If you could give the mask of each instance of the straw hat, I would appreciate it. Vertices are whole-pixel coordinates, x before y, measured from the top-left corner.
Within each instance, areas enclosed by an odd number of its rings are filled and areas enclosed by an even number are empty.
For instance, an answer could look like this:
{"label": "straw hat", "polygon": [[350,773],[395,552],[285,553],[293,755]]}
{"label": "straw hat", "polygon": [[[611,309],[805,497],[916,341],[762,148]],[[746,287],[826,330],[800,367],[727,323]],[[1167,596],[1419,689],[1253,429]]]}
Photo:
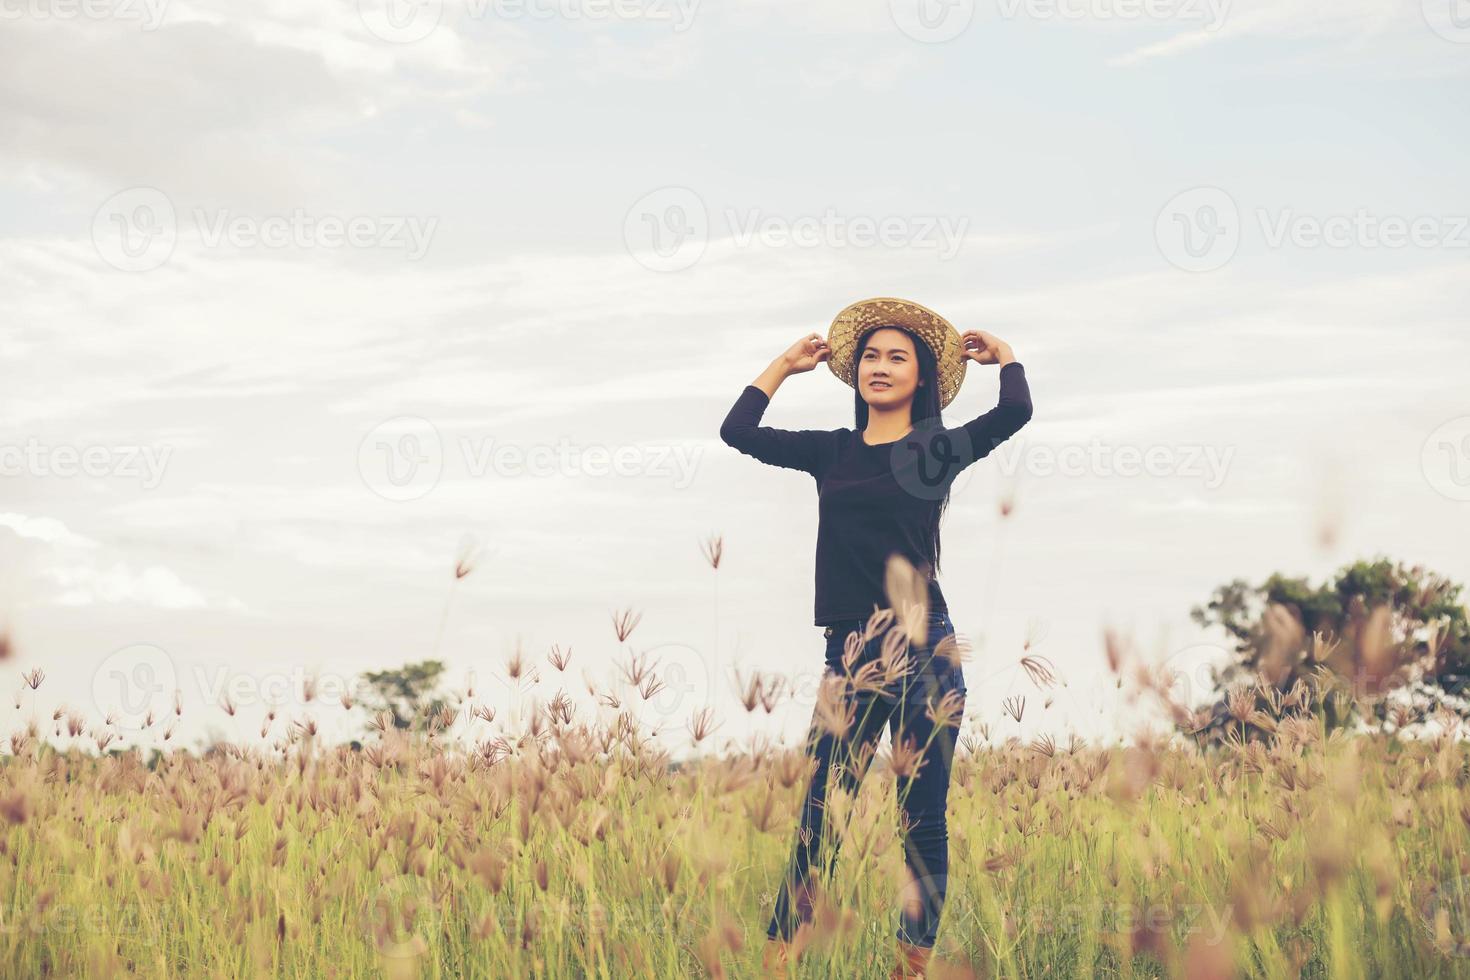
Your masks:
{"label": "straw hat", "polygon": [[915,302],[891,297],[877,297],[853,303],[837,314],[829,330],[826,342],[832,353],[827,363],[832,372],[849,387],[855,387],[856,379],[855,347],[859,336],[868,328],[874,326],[900,326],[909,329],[922,339],[934,354],[939,378],[941,408],[947,406],[957,394],[965,375],[966,359],[960,334],[944,317]]}

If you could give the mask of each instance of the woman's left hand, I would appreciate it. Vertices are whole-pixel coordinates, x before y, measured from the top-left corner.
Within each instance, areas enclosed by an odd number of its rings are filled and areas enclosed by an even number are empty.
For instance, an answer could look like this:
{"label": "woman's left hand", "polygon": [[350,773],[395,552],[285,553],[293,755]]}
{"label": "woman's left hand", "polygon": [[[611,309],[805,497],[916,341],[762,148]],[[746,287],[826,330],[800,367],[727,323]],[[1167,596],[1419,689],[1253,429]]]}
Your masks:
{"label": "woman's left hand", "polygon": [[1014,360],[1014,355],[1009,345],[992,334],[979,330],[967,330],[962,335],[963,355],[979,364],[1004,364]]}

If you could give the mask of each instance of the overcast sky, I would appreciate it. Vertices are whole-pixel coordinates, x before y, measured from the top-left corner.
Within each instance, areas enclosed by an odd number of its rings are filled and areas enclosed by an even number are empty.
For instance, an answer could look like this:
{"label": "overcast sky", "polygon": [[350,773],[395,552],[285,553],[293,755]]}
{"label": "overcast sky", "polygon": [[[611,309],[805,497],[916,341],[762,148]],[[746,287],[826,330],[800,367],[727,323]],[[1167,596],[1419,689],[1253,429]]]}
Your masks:
{"label": "overcast sky", "polygon": [[[731,669],[816,673],[823,639],[811,622],[816,493],[810,476],[757,463],[717,438],[724,413],[774,356],[857,298],[903,296],[1007,340],[1026,369],[1036,413],[1026,429],[959,481],[945,525],[942,582],[956,626],[973,643],[968,717],[1004,734],[1119,735],[1145,719],[1104,673],[1103,628],[1131,630],[1142,654],[1195,671],[1222,642],[1187,619],[1219,583],[1278,571],[1319,579],[1348,560],[1388,555],[1470,582],[1469,193],[1470,10],[1463,1],[985,0],[930,1],[446,0],[232,4],[186,0],[0,0],[0,363],[0,605],[18,654],[4,665],[7,698],[38,665],[47,680],[4,704],[8,731],[65,703],[97,722],[120,689],[181,690],[186,710],[176,740],[261,738],[259,696],[316,669],[337,680],[439,654],[453,684],[507,710],[518,686],[544,698],[643,652],[665,664],[672,688],[642,710],[671,735],[706,701],[726,720],[720,736],[801,734],[811,697],[748,720],[732,694]],[[784,384],[763,421],[786,429],[851,427],[851,392],[824,367]],[[994,406],[996,370],[973,365],[945,420],[958,424]],[[1016,664],[1027,642],[1067,679],[1049,704]],[[289,699],[270,734],[310,712],[333,734],[349,730],[340,712]],[[516,645],[541,666],[539,685],[505,679]],[[624,608],[643,615],[626,646],[617,644],[610,617]],[[454,563],[467,535],[485,550],[456,587]],[[553,643],[573,650],[566,678],[544,661]],[[1008,695],[1028,696],[1021,724],[1001,715]],[[718,573],[700,550],[717,533],[725,544]],[[233,718],[216,706],[225,689],[242,705]]]}

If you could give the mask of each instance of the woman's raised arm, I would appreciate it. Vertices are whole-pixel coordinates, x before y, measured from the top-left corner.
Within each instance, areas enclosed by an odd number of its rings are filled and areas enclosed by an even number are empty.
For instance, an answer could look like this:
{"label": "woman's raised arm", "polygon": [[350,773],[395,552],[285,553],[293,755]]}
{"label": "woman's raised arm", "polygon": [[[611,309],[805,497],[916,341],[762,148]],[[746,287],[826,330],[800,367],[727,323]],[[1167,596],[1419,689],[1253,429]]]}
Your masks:
{"label": "woman's raised arm", "polygon": [[812,334],[798,341],[770,364],[755,381],[744,389],[721,426],[720,437],[727,445],[768,464],[804,471],[819,476],[825,449],[830,441],[830,430],[786,430],[758,425],[775,392],[787,377],[810,370],[830,357],[830,350],[820,335]]}
{"label": "woman's raised arm", "polygon": [[1020,430],[1032,416],[1032,404],[1023,366],[1019,361],[1012,360],[1001,366],[1000,374],[1000,390],[997,406],[961,426],[968,438],[973,460],[985,457],[997,446]]}
{"label": "woman's raised arm", "polygon": [[1023,365],[1017,361],[1008,343],[984,331],[970,330],[963,334],[964,354],[979,364],[1000,364],[1000,387],[997,406],[961,426],[968,438],[970,454],[969,462],[985,457],[997,446],[1020,430],[1032,417],[1033,407]]}

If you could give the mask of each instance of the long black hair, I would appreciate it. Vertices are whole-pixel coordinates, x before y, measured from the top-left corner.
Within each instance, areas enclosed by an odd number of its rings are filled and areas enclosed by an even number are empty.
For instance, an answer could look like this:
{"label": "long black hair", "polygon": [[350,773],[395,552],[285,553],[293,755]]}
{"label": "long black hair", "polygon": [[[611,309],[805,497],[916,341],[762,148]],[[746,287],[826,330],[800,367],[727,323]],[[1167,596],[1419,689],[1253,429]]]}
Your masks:
{"label": "long black hair", "polygon": [[[866,429],[869,416],[869,406],[862,396],[858,376],[860,362],[870,336],[877,330],[888,328],[899,330],[911,339],[919,367],[919,378],[923,383],[916,388],[911,404],[911,421],[916,433],[942,429],[939,379],[936,359],[932,350],[917,334],[905,327],[895,324],[881,324],[867,328],[860,333],[853,348],[853,375],[855,428],[860,433]],[[930,521],[926,537],[929,553],[926,557],[932,564],[933,575],[938,576],[940,569],[940,524],[948,506],[952,480],[945,480],[942,494],[933,502]]]}

